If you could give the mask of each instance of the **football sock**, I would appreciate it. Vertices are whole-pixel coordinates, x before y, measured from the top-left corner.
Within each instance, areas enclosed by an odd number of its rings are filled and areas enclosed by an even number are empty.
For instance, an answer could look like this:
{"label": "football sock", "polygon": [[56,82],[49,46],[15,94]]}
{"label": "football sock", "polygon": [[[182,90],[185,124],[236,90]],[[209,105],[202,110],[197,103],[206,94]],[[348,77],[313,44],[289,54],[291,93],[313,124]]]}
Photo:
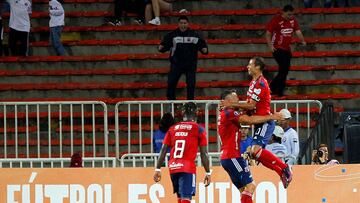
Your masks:
{"label": "football sock", "polygon": [[288,166],[284,163],[277,157],[272,153],[269,151],[265,149],[259,149],[256,153],[256,159],[260,162],[266,167],[276,171],[281,177],[283,169],[284,169]]}
{"label": "football sock", "polygon": [[253,203],[252,199],[252,195],[251,193],[247,191],[243,191],[241,195],[241,203]]}

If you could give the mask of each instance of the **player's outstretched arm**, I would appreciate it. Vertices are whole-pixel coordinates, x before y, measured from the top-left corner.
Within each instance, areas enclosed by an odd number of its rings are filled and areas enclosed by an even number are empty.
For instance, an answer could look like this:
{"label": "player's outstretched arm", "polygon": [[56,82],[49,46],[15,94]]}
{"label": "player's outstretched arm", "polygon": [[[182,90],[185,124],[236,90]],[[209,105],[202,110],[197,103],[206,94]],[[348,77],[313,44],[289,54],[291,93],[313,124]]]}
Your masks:
{"label": "player's outstretched arm", "polygon": [[203,165],[206,172],[206,174],[204,180],[205,187],[206,187],[210,184],[211,180],[211,172],[209,162],[206,146],[201,146],[200,149],[200,155],[202,163],[202,165]]}
{"label": "player's outstretched arm", "polygon": [[161,167],[165,159],[166,154],[168,149],[168,146],[165,144],[164,143],[161,149],[160,154],[155,170],[154,177],[153,177],[155,182],[159,182],[161,179]]}
{"label": "player's outstretched arm", "polygon": [[282,114],[280,113],[274,113],[274,114],[263,116],[253,116],[243,115],[239,117],[239,123],[242,124],[257,124],[266,122],[270,120],[283,120],[284,118]]}
{"label": "player's outstretched arm", "polygon": [[219,106],[221,107],[219,108],[230,107],[238,108],[246,110],[254,110],[256,106],[256,101],[253,101],[253,100],[249,103],[245,103],[233,102],[225,100],[221,100]]}

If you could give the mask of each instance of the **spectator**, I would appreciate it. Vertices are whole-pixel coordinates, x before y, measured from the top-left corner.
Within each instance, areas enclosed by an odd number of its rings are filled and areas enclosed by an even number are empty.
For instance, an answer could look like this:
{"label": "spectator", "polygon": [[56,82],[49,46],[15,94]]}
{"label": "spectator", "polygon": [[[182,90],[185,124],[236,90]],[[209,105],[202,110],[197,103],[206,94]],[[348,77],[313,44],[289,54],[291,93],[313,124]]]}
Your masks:
{"label": "spectator", "polygon": [[3,27],[1,13],[2,15],[2,8],[3,4],[2,0],[0,2],[0,57],[3,56]]}
{"label": "spectator", "polygon": [[299,152],[299,138],[298,134],[289,124],[292,117],[290,112],[286,109],[283,109],[279,112],[284,115],[284,120],[278,122],[278,123],[284,130],[284,137],[282,141],[282,142],[286,147],[288,152],[288,156],[285,161],[289,164],[292,165],[296,164],[296,162]]}
{"label": "spectator", "polygon": [[[160,120],[159,129],[154,132],[153,141],[153,149],[155,153],[159,153],[162,147],[162,145],[165,135],[168,130],[174,123],[174,118],[171,113],[165,113]],[[169,148],[168,153],[170,150]]]}
{"label": "spectator", "polygon": [[[9,45],[10,51],[12,56],[28,56],[29,31],[30,33],[30,22],[31,6],[31,2],[28,0],[7,0],[10,6],[10,16],[9,25],[10,29],[9,36]],[[18,42],[20,44],[18,47]]]}
{"label": "spectator", "polygon": [[82,162],[82,157],[80,153],[78,152],[77,152],[73,154],[71,158],[71,162],[70,167],[83,167]]}
{"label": "spectator", "polygon": [[113,19],[109,20],[109,24],[116,26],[120,26],[123,24],[122,21],[122,17],[126,15],[127,12],[137,14],[137,19],[134,21],[138,24],[143,24],[143,22],[147,22],[151,20],[152,16],[152,11],[153,9],[151,4],[151,0],[115,0],[114,13],[115,15]]}
{"label": "spectator", "polygon": [[[345,7],[354,6],[358,6],[358,0],[354,0],[348,1],[350,0],[325,0],[324,2],[324,6],[325,8],[338,7]],[[313,2],[313,0],[304,0],[304,7],[307,8],[312,8]]]}
{"label": "spectator", "polygon": [[288,155],[288,152],[286,146],[282,144],[282,140],[284,136],[284,130],[279,126],[275,126],[275,128],[272,137],[270,141],[270,144],[266,145],[266,149],[269,151],[270,151],[279,158],[285,161],[285,157],[289,156]]}
{"label": "spectator", "polygon": [[312,165],[333,165],[338,164],[340,163],[336,160],[335,159],[329,160],[328,153],[328,149],[326,144],[320,144],[318,148],[314,150],[313,149],[312,158]]}
{"label": "spectator", "polygon": [[165,52],[171,50],[170,57],[171,68],[168,77],[167,100],[175,100],[176,98],[175,93],[176,87],[181,75],[184,73],[186,75],[187,91],[187,99],[192,101],[195,97],[194,94],[195,90],[196,78],[197,60],[198,50],[203,54],[208,54],[208,48],[206,43],[204,39],[196,32],[188,28],[189,24],[189,19],[185,16],[180,16],[178,20],[178,28],[165,36],[158,48],[159,52]]}
{"label": "spectator", "polygon": [[160,17],[160,12],[168,11],[172,11],[172,5],[169,3],[163,0],[151,0],[152,2],[152,7],[154,15],[154,20],[153,18],[150,22],[149,20],[149,24],[155,25],[159,25],[161,24]]}
{"label": "spectator", "polygon": [[251,147],[252,140],[252,136],[250,135],[249,134],[249,130],[250,126],[248,125],[241,125],[240,129],[241,135],[241,140],[240,147],[241,145],[240,150],[241,154],[244,154],[247,150],[248,152],[248,148]]}
{"label": "spectator", "polygon": [[271,83],[270,88],[272,93],[279,96],[283,96],[285,87],[286,79],[290,67],[290,63],[292,56],[291,49],[290,45],[294,31],[300,39],[303,45],[306,45],[304,38],[297,21],[294,17],[294,8],[290,5],[284,6],[282,14],[276,15],[268,24],[266,30],[266,40],[269,47],[277,63],[279,68],[278,73]]}
{"label": "spectator", "polygon": [[64,0],[50,0],[49,3],[49,11],[50,19],[49,23],[50,31],[50,37],[51,43],[55,50],[57,55],[59,56],[63,56],[65,55],[65,51],[63,46],[61,42],[61,34],[63,27],[65,23],[64,22],[65,13],[62,5],[63,1]]}

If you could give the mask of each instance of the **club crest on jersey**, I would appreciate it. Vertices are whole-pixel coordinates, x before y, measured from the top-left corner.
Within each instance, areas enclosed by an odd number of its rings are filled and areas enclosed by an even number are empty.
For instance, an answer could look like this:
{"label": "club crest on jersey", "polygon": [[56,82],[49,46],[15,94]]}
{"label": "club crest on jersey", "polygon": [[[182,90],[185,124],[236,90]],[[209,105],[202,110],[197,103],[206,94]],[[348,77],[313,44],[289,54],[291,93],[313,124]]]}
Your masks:
{"label": "club crest on jersey", "polygon": [[261,89],[256,89],[255,87],[254,92],[256,94],[260,94],[261,93]]}

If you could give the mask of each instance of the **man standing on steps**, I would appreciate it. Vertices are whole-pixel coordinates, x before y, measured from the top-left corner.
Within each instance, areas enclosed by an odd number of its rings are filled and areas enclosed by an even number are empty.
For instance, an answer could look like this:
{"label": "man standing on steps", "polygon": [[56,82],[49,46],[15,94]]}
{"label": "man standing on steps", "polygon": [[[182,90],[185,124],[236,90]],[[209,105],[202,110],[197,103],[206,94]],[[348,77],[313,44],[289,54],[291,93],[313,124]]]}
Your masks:
{"label": "man standing on steps", "polygon": [[[28,56],[29,35],[30,29],[30,15],[32,11],[31,2],[28,0],[7,0],[10,6],[10,16],[9,25],[10,29],[9,36],[9,46],[12,56]],[[20,43],[20,45],[17,44]]]}
{"label": "man standing on steps", "polygon": [[158,48],[159,51],[163,53],[170,50],[170,61],[171,65],[169,74],[168,75],[167,100],[176,100],[175,90],[181,75],[185,74],[186,78],[187,90],[187,100],[194,100],[195,96],[196,75],[197,63],[197,56],[199,51],[203,54],[208,54],[208,48],[206,43],[204,39],[195,31],[188,28],[189,24],[189,19],[185,16],[180,16],[178,20],[178,28],[175,30],[167,34],[163,39]]}
{"label": "man standing on steps", "polygon": [[274,16],[271,21],[267,24],[266,31],[266,40],[272,54],[278,64],[278,73],[271,83],[270,87],[272,94],[279,96],[283,96],[286,83],[287,74],[291,65],[290,63],[292,56],[291,49],[290,45],[294,31],[295,33],[301,41],[302,45],[306,45],[303,35],[301,31],[298,23],[294,15],[294,9],[292,5],[284,6],[282,14]]}

